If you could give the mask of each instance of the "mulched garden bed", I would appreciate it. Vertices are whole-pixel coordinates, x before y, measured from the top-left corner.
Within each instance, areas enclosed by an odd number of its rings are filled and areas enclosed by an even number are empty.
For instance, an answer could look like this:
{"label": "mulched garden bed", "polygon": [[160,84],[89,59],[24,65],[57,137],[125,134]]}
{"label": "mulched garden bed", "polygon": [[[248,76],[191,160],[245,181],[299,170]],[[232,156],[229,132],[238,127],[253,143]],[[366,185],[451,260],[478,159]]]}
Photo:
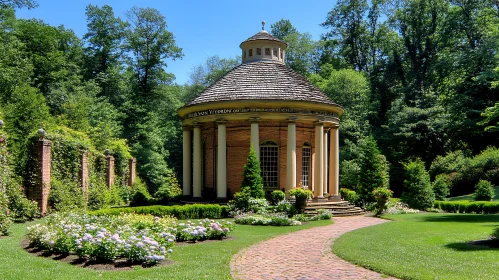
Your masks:
{"label": "mulched garden bed", "polygon": [[[29,240],[25,239],[21,242],[21,246],[29,253],[38,257],[43,257],[58,261],[64,262],[79,267],[102,271],[113,271],[132,270],[136,267],[158,267],[167,266],[173,264],[174,262],[170,260],[164,260],[152,266],[145,266],[140,263],[134,263],[124,259],[118,259],[113,262],[105,263],[80,258],[76,255],[72,254],[58,254],[49,252],[35,248],[29,246]],[[221,240],[208,240],[193,242],[180,242],[176,243],[176,246],[185,246],[195,244],[217,242],[235,239],[233,237],[229,237]],[[6,237],[10,236],[0,236],[0,238]]]}

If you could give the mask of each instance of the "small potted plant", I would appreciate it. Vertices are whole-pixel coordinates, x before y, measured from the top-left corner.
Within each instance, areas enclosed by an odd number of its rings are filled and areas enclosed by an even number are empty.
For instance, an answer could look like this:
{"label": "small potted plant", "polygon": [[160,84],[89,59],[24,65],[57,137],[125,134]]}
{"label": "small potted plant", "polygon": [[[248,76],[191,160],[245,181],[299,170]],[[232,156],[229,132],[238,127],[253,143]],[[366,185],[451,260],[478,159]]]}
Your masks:
{"label": "small potted plant", "polygon": [[295,206],[297,210],[298,213],[303,213],[305,209],[307,204],[307,200],[312,197],[312,193],[310,190],[306,190],[302,188],[295,188],[293,189],[292,189],[288,192],[290,196],[294,196],[296,201],[295,202]]}

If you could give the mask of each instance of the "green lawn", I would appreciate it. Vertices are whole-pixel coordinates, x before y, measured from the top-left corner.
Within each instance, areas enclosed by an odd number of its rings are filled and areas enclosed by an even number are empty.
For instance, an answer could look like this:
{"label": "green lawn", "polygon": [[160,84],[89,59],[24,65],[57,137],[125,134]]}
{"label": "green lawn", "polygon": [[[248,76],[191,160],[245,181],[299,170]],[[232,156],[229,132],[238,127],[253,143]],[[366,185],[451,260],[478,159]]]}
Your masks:
{"label": "green lawn", "polygon": [[[468,195],[453,197],[452,197],[447,200],[452,201],[474,201],[473,193]],[[495,187],[495,196],[492,200],[492,201],[499,202],[499,186],[497,187]]]}
{"label": "green lawn", "polygon": [[384,224],[357,230],[341,236],[334,244],[332,250],[339,256],[349,261],[385,274],[404,279],[499,279],[499,249],[467,245],[468,241],[485,239],[491,234],[494,228],[499,226],[499,215],[445,214],[429,213],[431,214],[413,214],[389,215],[385,217],[395,221]]}
{"label": "green lawn", "polygon": [[330,220],[314,221],[302,226],[285,227],[255,226],[236,225],[236,229],[232,235],[233,239],[216,242],[208,242],[175,247],[170,259],[175,262],[168,266],[148,268],[146,269],[139,267],[135,270],[123,271],[97,271],[85,268],[76,267],[69,264],[46,258],[33,256],[21,248],[20,243],[26,231],[26,227],[31,224],[13,224],[11,237],[0,238],[0,279],[35,279],[39,280],[46,279],[50,280],[63,279],[231,279],[229,264],[232,256],[242,249],[256,243],[285,233],[313,227],[332,224]]}

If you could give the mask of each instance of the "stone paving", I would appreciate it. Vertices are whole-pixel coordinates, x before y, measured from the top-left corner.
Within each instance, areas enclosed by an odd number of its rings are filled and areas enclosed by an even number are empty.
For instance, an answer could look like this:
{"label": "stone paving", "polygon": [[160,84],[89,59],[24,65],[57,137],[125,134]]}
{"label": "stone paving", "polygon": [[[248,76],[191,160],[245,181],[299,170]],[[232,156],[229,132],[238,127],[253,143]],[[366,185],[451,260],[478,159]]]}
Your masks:
{"label": "stone paving", "polygon": [[334,224],[295,232],[268,240],[252,246],[240,252],[231,259],[231,273],[234,279],[249,279],[254,280],[259,279],[272,280],[297,279],[301,280],[346,279],[393,279],[342,260],[331,252],[331,246],[335,239],[345,233],[360,228],[385,223],[387,220],[361,216],[343,217],[334,218]]}

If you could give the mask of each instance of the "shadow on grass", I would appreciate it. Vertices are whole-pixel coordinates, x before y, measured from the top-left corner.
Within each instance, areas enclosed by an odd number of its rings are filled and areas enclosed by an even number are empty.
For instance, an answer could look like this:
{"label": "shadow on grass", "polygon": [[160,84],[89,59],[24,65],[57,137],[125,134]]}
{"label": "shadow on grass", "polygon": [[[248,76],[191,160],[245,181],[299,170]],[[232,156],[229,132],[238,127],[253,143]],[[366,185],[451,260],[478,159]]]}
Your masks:
{"label": "shadow on grass", "polygon": [[457,251],[486,251],[490,250],[499,251],[499,240],[489,239],[486,240],[480,240],[468,242],[461,242],[451,243],[444,246],[448,248]]}
{"label": "shadow on grass", "polygon": [[499,214],[450,214],[446,215],[426,215],[421,219],[425,222],[454,222],[475,223],[484,223],[497,222],[499,227]]}

